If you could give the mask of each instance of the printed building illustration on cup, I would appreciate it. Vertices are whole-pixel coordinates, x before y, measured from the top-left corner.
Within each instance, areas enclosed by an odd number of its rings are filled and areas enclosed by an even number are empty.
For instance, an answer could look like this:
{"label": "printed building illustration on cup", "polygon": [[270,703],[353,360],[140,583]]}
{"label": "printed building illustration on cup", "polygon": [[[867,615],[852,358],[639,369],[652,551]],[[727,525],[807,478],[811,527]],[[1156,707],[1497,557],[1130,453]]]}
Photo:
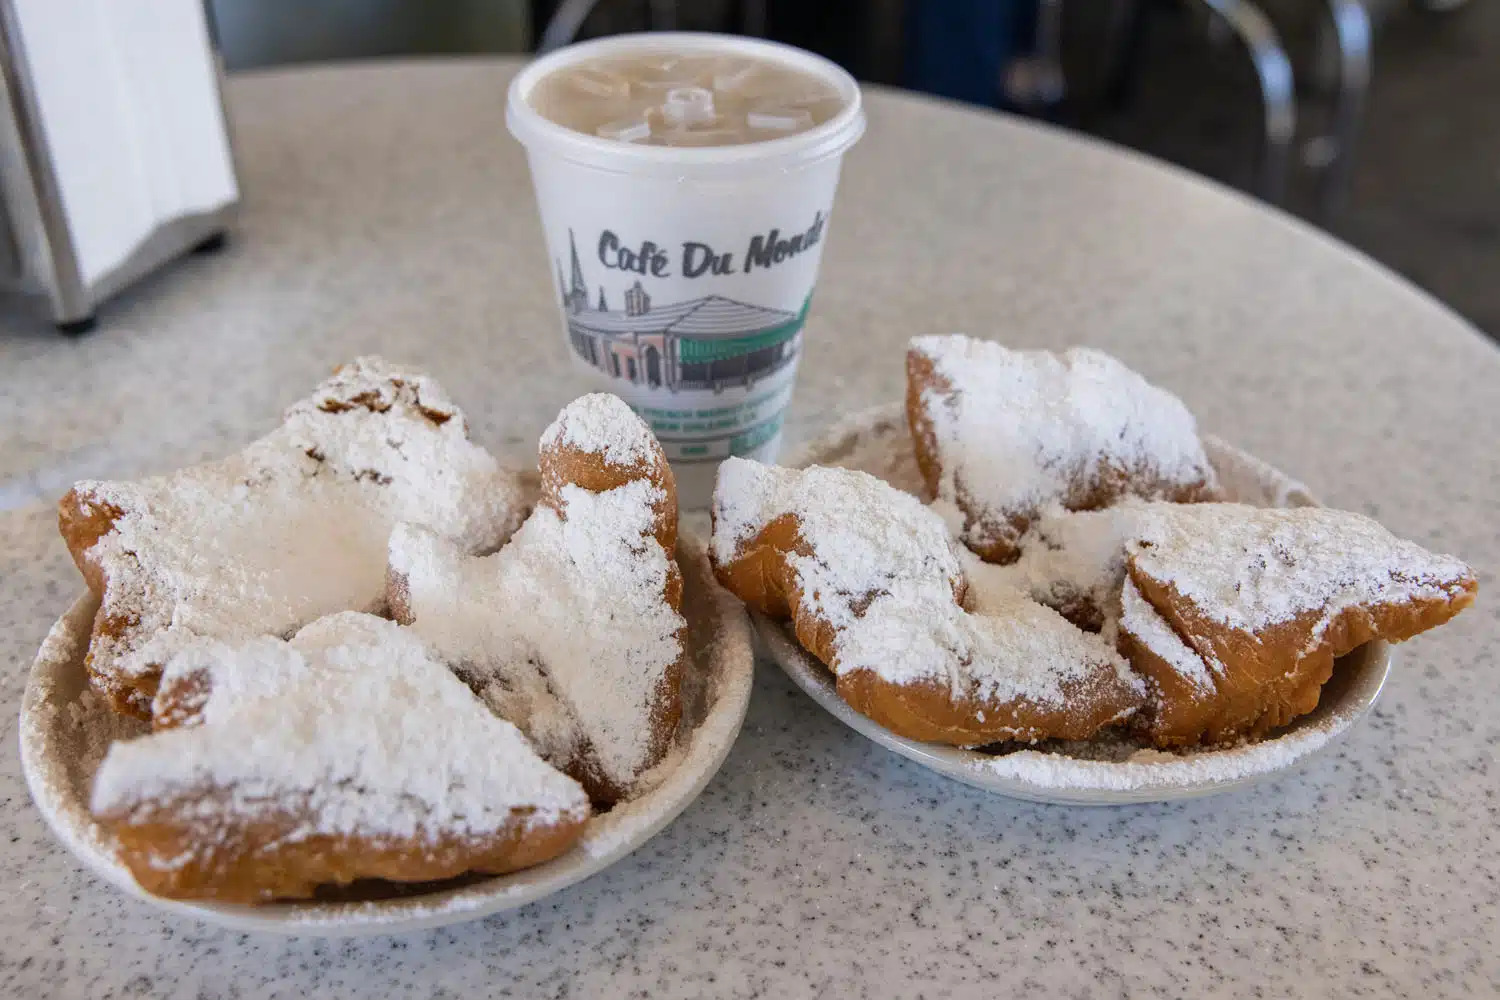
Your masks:
{"label": "printed building illustration on cup", "polygon": [[603,286],[592,304],[577,250],[570,231],[571,276],[566,284],[558,261],[558,279],[572,349],[587,363],[611,376],[637,384],[671,391],[708,389],[717,392],[729,387],[748,387],[789,365],[796,357],[799,337],[810,305],[810,293],[797,313],[759,306],[716,295],[668,305],[655,305],[639,280],[623,294],[623,310],[610,310]]}

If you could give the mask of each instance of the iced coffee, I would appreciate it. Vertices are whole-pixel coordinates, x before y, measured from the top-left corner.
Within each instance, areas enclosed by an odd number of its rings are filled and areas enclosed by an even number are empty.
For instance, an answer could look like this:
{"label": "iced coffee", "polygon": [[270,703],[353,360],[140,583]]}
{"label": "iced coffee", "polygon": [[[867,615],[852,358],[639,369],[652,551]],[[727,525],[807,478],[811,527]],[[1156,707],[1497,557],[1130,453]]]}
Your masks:
{"label": "iced coffee", "polygon": [[658,51],[640,54],[605,56],[558,70],[541,80],[530,98],[532,106],[548,119],[581,133],[629,143],[669,146],[733,146],[785,137],[812,129],[834,118],[846,104],[837,89],[817,77],[770,59],[706,53]]}
{"label": "iced coffee", "polygon": [[830,227],[842,156],[864,130],[858,85],[841,68],[810,53],[754,39],[695,34],[640,34],[591,41],[552,52],[523,70],[510,86],[506,122],[528,151],[564,342],[581,376],[577,387],[615,392],[648,422],[675,468],[680,503],[686,508],[707,505],[718,463],[731,455],[774,461],[804,344],[820,259]]}

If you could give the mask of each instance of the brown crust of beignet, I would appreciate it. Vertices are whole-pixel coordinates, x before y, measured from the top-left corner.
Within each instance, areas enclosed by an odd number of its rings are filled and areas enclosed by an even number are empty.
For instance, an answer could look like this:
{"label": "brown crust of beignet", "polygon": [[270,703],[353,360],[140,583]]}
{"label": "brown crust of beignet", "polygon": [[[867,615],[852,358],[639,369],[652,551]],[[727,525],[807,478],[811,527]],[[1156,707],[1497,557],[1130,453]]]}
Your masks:
{"label": "brown crust of beignet", "polygon": [[905,411],[912,439],[914,452],[925,487],[924,500],[930,502],[936,497],[942,474],[935,429],[922,398],[929,389],[945,395],[952,392],[951,384],[936,373],[932,359],[924,353],[908,348],[905,359],[906,375]]}
{"label": "brown crust of beignet", "polygon": [[[1085,682],[1068,691],[1064,709],[1051,709],[1027,703],[1003,703],[956,695],[947,686],[931,681],[895,684],[868,670],[836,671],[837,629],[813,610],[813,602],[804,600],[788,558],[792,555],[810,556],[813,550],[802,536],[797,516],[789,513],[777,517],[737,547],[735,557],[727,563],[715,562],[715,574],[723,585],[742,600],[771,617],[791,621],[794,633],[801,646],[835,673],[837,692],[851,707],[904,738],[962,746],[977,746],[1004,740],[1034,741],[1043,738],[1084,739],[1142,704],[1138,695],[1124,687],[1113,673],[1093,672]],[[967,584],[961,575],[952,581],[955,604],[961,608]],[[870,594],[865,604],[879,595]]]}
{"label": "brown crust of beignet", "polygon": [[[1150,739],[1157,747],[1166,748],[1196,745],[1207,728],[1213,714],[1214,691],[1201,689],[1176,669],[1147,642],[1134,634],[1126,623],[1120,622],[1116,646],[1137,674],[1147,681],[1149,692],[1143,711],[1132,720],[1132,730]],[[1163,619],[1161,627],[1171,629]]]}
{"label": "brown crust of beignet", "polygon": [[789,512],[769,522],[753,537],[740,544],[733,559],[726,563],[714,561],[715,574],[721,584],[747,604],[774,618],[785,619],[792,617],[795,576],[787,562],[788,554],[811,555],[811,549],[801,537],[797,517]]}
{"label": "brown crust of beignet", "polygon": [[1096,672],[1090,682],[1066,693],[1067,710],[1050,710],[1031,704],[993,704],[970,698],[957,698],[937,683],[893,684],[870,672],[861,670],[839,675],[836,682],[838,692],[853,708],[895,733],[909,739],[970,747],[1005,741],[1033,742],[1050,738],[1070,740],[1088,739],[1141,704],[1140,698]]}
{"label": "brown crust of beignet", "polygon": [[[539,458],[543,502],[565,518],[561,497],[562,486],[569,484],[600,494],[643,478],[661,490],[662,496],[655,505],[654,537],[666,552],[669,566],[664,599],[676,611],[681,611],[683,578],[675,557],[678,528],[678,506],[674,475],[661,447],[653,437],[651,460],[627,466],[609,463],[604,455],[565,444],[541,448]],[[670,748],[682,714],[681,687],[686,658],[686,627],[677,632],[678,657],[664,673],[654,694],[650,716],[651,737],[645,770],[661,760]],[[583,784],[593,801],[609,803],[621,800],[630,789],[611,782],[586,746],[577,763],[566,772]]]}
{"label": "brown crust of beignet", "polygon": [[[716,577],[723,586],[746,603],[776,620],[791,620],[798,643],[825,665],[833,666],[837,633],[833,626],[811,610],[811,602],[804,602],[788,557],[794,555],[813,556],[813,548],[802,536],[796,514],[786,513],[769,522],[756,534],[740,543],[733,559],[728,562],[711,559]],[[963,577],[958,575],[952,582],[955,603],[961,607],[968,587]],[[873,593],[864,596],[865,605],[879,595]]]}
{"label": "brown crust of beignet", "polygon": [[603,493],[643,478],[662,490],[662,496],[655,506],[656,520],[654,535],[668,553],[675,552],[678,527],[678,503],[674,476],[663,451],[653,439],[653,453],[649,461],[626,465],[608,462],[604,455],[564,444],[540,449],[539,468],[542,485],[542,500],[562,515],[560,495],[564,485],[574,485],[595,493]]}
{"label": "brown crust of beignet", "polygon": [[101,603],[93,624],[89,651],[85,658],[85,669],[93,687],[105,697],[116,712],[149,721],[160,670],[159,664],[133,679],[116,671],[98,670],[94,662],[95,641],[101,637],[116,639],[126,636],[139,623],[133,619],[112,614],[106,601],[107,581],[104,569],[90,554],[95,544],[113,530],[115,521],[125,513],[114,505],[92,500],[75,487],[62,497],[58,505],[59,532],[89,590]]}
{"label": "brown crust of beignet", "polygon": [[[452,519],[443,527],[464,536],[467,547],[491,549],[518,523],[517,506],[510,503],[511,477],[469,439],[467,421],[428,377],[369,356],[341,366],[310,395],[288,408],[280,425],[233,455],[136,482],[82,482],[59,502],[59,530],[88,586],[101,602],[86,663],[91,683],[120,713],[148,720],[162,665],[148,661],[141,651],[180,617],[201,623],[215,615],[182,615],[184,600],[212,608],[215,613],[256,604],[239,598],[238,585],[253,591],[277,577],[254,570],[237,574],[241,553],[217,545],[222,538],[244,539],[241,549],[254,549],[258,534],[236,529],[236,522],[282,518],[290,525],[335,508],[303,487],[314,480],[343,483],[355,508],[335,515],[358,519],[368,516],[387,531],[389,515],[377,498],[391,489],[407,492],[407,518],[423,522],[425,515]],[[291,594],[260,593],[265,600],[245,621],[227,613],[210,631],[245,637],[259,633],[290,634],[317,615],[350,609],[378,611],[379,576],[365,572],[377,565],[379,532],[319,532],[343,537],[342,545],[358,537],[359,559],[322,558],[301,571],[334,579],[345,597],[287,618],[277,613],[298,603]],[[438,450],[403,448],[399,429],[424,436]],[[443,475],[425,475],[408,461],[417,455],[445,466]],[[411,499],[433,501],[431,511],[412,511]],[[417,485],[439,491],[432,496],[418,496]]]}
{"label": "brown crust of beignet", "polygon": [[[221,653],[199,646],[206,659],[201,667],[166,671],[154,706],[153,733],[140,741],[173,738],[165,730],[187,730],[210,742],[179,743],[177,756],[197,765],[185,780],[164,785],[165,791],[111,797],[112,805],[95,806],[94,817],[116,837],[119,857],[145,891],[168,898],[244,903],[312,897],[317,889],[371,878],[400,882],[434,882],[468,873],[501,874],[544,862],[570,849],[582,835],[590,814],[579,792],[576,807],[541,813],[536,804],[518,804],[480,832],[464,828],[464,815],[434,818],[428,829],[418,822],[409,830],[329,832],[329,807],[317,799],[333,789],[334,779],[310,792],[279,788],[274,777],[218,780],[201,770],[213,753],[213,735],[241,741],[240,755],[254,756],[241,720],[205,719],[204,710],[216,683],[210,661]],[[434,659],[424,665],[433,673],[397,674],[409,684],[392,711],[409,716],[432,686],[453,684],[446,667]],[[311,734],[322,736],[339,729],[340,701],[319,702]],[[306,722],[308,705],[283,686],[270,700],[290,699],[288,711]],[[516,734],[515,743],[496,752],[533,753]],[[391,691],[392,673],[384,673],[373,690]],[[414,645],[416,641],[383,620],[378,625]],[[475,700],[466,708],[489,722],[487,710]],[[341,633],[360,653],[360,632]],[[561,782],[573,784],[538,760],[535,764]],[[96,777],[95,793],[110,765],[109,757]],[[277,675],[275,664],[259,662],[256,666]],[[325,618],[311,627],[338,628]],[[392,662],[377,652],[376,668]],[[306,662],[302,670],[324,669],[322,664]],[[444,711],[443,719],[465,723]],[[359,788],[360,778],[350,776],[349,783]],[[236,698],[232,681],[226,699]],[[249,647],[237,651],[249,658]]]}
{"label": "brown crust of beignet", "polygon": [[1216,659],[1224,669],[1211,672],[1216,691],[1211,695],[1196,690],[1135,636],[1122,627],[1121,652],[1156,686],[1161,703],[1146,730],[1157,746],[1174,747],[1221,743],[1260,737],[1316,709],[1323,685],[1331,678],[1336,659],[1377,638],[1397,643],[1448,621],[1473,602],[1478,584],[1472,577],[1463,582],[1462,595],[1453,599],[1425,599],[1346,608],[1334,614],[1315,645],[1314,632],[1327,613],[1320,608],[1257,632],[1228,627],[1206,617],[1169,582],[1155,579],[1140,569],[1132,558],[1127,569],[1138,591],[1182,640],[1208,662]]}
{"label": "brown crust of beignet", "polygon": [[[1087,511],[1104,509],[1129,496],[1183,503],[1209,502],[1220,498],[1216,486],[1206,481],[1183,484],[1138,470],[1128,470],[1100,461],[1097,475],[1092,480],[1075,482],[1058,501],[1068,511]],[[932,358],[912,347],[907,351],[905,408],[915,456],[924,481],[927,502],[937,496],[944,472],[934,424],[925,399],[932,397],[950,398],[954,391],[951,382],[937,373]],[[1040,511],[1018,510],[1001,520],[994,519],[970,495],[964,482],[954,477],[955,503],[964,516],[963,537],[966,545],[984,561],[999,564],[1011,564],[1021,555],[1020,542]],[[977,525],[982,529],[977,540],[973,529]]]}
{"label": "brown crust of beignet", "polygon": [[58,517],[59,531],[76,565],[90,590],[96,598],[102,598],[106,587],[102,570],[89,556],[89,550],[113,529],[115,522],[124,512],[110,505],[88,501],[75,486],[64,495],[58,505]]}
{"label": "brown crust of beignet", "polygon": [[[223,826],[190,818],[196,815],[223,816],[222,808],[204,808],[202,800],[181,800],[137,808],[128,815],[102,815],[98,818],[112,829],[119,843],[119,856],[145,891],[171,899],[248,903],[312,897],[319,886],[347,884],[357,879],[378,878],[398,882],[426,882],[452,878],[470,872],[499,875],[536,865],[565,853],[579,840],[588,820],[587,813],[548,824],[537,823],[529,810],[513,810],[511,821],[499,832],[482,838],[440,837],[411,842],[349,836],[301,835],[306,818],[291,811],[255,823]],[[164,866],[161,859],[180,859],[180,863]]]}

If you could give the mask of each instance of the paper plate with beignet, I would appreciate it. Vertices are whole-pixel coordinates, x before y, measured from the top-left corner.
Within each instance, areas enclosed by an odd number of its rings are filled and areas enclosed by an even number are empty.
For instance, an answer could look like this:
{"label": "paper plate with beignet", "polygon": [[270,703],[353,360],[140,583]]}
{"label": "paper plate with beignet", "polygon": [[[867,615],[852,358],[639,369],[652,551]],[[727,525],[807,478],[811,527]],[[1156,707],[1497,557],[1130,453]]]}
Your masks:
{"label": "paper plate with beignet", "polygon": [[21,759],[34,800],[62,842],[105,879],[167,908],[238,928],[321,934],[383,933],[455,922],[523,905],[603,869],[655,835],[699,793],[726,756],[748,705],[752,658],[744,610],[714,582],[702,543],[679,535],[673,474],[648,426],[613,395],[586,395],[565,407],[540,441],[538,480],[505,473],[469,439],[462,415],[427,377],[368,358],[339,371],[273,433],[230,459],[138,484],[83,483],[62,503],[60,523],[90,590],[54,627],[35,661],[21,712]]}
{"label": "paper plate with beignet", "polygon": [[468,875],[442,881],[402,885],[386,881],[363,881],[340,892],[320,892],[314,899],[255,904],[177,901],[148,893],[121,861],[119,841],[90,813],[91,785],[110,743],[144,734],[146,724],[111,710],[89,685],[83,661],[97,604],[85,595],[52,628],[33,665],[23,702],[20,731],[23,768],[34,800],[57,838],[94,873],[117,887],[162,909],[234,929],[302,935],[345,936],[406,932],[471,920],[520,907],[551,895],[610,867],[653,838],[696,799],[727,757],[748,707],[753,674],[749,623],[735,599],[715,585],[702,543],[685,534],[678,542],[677,560],[686,582],[683,610],[688,626],[683,712],[656,785],[635,799],[587,819],[571,849],[544,864],[501,875]]}
{"label": "paper plate with beignet", "polygon": [[[1476,585],[1468,566],[1395,538],[1367,517],[1319,508],[1297,482],[1218,439],[1198,436],[1186,411],[1151,412],[1155,402],[1132,373],[1120,406],[1095,398],[1124,368],[1095,356],[1023,357],[1044,352],[1007,352],[1000,365],[1041,365],[1043,378],[1011,373],[1008,391],[1025,420],[1011,423],[994,400],[984,401],[977,435],[944,453],[913,405],[880,407],[852,417],[774,470],[732,464],[722,472],[712,553],[721,581],[745,600],[774,657],[800,687],[841,720],[883,745],[958,780],[1017,797],[1050,802],[1113,804],[1209,795],[1274,775],[1331,744],[1371,708],[1391,667],[1390,644],[1442,623],[1472,602]],[[951,400],[951,381],[925,401],[951,429],[975,420]],[[1107,462],[1065,455],[1064,448],[1104,438],[1116,443]],[[972,381],[987,360],[966,343],[952,382]],[[1036,449],[1011,440],[996,460],[982,448],[1006,434],[1043,439]],[[963,477],[939,464],[954,453],[985,474]],[[1042,417],[1023,399],[1028,381],[1049,397]],[[1049,452],[1048,470],[1027,475],[1024,463]],[[918,380],[932,380],[931,366],[918,366]],[[1142,460],[1151,447],[1169,457]]]}

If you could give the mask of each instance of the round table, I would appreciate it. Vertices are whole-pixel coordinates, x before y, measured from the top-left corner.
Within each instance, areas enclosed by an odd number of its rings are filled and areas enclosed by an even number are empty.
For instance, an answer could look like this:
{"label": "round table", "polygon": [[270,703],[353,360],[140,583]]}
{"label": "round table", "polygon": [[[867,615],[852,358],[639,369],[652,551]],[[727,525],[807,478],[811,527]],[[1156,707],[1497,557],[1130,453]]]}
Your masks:
{"label": "round table", "polygon": [[[69,341],[17,306],[0,314],[0,501],[3,731],[0,738],[0,985],[19,996],[310,995],[574,996],[1214,996],[1490,994],[1500,983],[1500,797],[1496,794],[1497,614],[1489,596],[1453,625],[1404,649],[1381,707],[1338,751],[1273,784],[1214,800],[1097,811],[1031,805],[988,796],[917,767],[844,729],[764,661],[743,736],[706,794],[660,837],[608,872],[516,913],[412,937],[333,942],[238,935],[162,915],[85,874],[45,829],[20,779],[14,728],[27,663],[50,623],[81,589],[46,507],[77,477],[136,476],[226,452],[255,437],[332,366],[359,353],[381,353],[429,368],[468,411],[477,438],[510,461],[530,461],[540,429],[582,385],[568,361],[523,155],[503,127],[503,95],[515,61],[485,60],[317,68],[237,77],[229,88],[246,198],[243,219],[222,255],[188,259],[105,308],[97,334]],[[907,337],[956,329],[1024,346],[1098,345],[1184,397],[1204,426],[1302,478],[1327,502],[1376,515],[1396,532],[1471,560],[1490,589],[1500,557],[1494,519],[1500,484],[1500,352],[1447,310],[1352,251],[1250,200],[1126,152],[1011,119],[875,89],[867,136],[847,159],[788,431],[793,445],[845,413],[898,396]]]}

